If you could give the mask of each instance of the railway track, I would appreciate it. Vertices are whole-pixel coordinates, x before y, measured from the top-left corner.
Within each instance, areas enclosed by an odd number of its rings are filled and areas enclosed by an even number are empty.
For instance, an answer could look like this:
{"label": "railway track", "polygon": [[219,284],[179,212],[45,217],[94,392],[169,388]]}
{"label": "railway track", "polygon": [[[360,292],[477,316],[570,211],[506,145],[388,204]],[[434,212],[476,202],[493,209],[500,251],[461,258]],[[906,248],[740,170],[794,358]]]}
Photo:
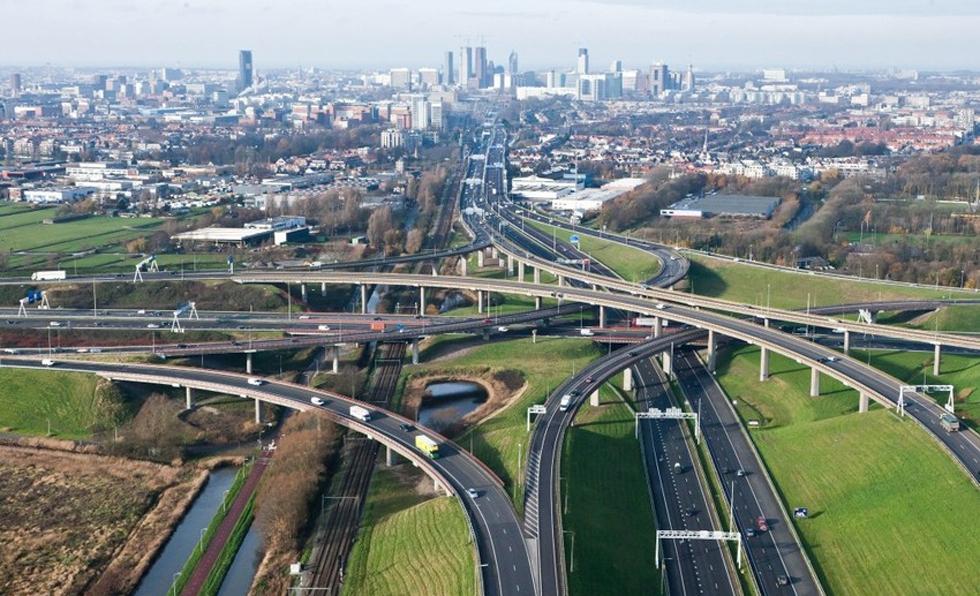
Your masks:
{"label": "railway track", "polygon": [[[330,501],[329,512],[325,520],[325,529],[319,551],[314,553],[314,569],[311,587],[331,593],[338,593],[343,581],[343,571],[359,527],[360,517],[379,449],[378,442],[348,434],[345,440],[342,458],[344,465],[338,490],[323,500]],[[377,346],[374,356],[374,364],[365,402],[387,409],[397,387],[406,347],[403,343],[392,344],[386,343]]]}

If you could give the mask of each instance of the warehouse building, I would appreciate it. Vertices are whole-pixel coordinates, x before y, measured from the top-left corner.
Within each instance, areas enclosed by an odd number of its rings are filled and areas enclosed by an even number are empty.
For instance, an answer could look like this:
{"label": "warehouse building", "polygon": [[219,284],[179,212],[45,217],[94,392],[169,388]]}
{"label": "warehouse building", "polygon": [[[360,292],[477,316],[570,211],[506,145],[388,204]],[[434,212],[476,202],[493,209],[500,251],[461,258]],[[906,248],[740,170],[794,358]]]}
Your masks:
{"label": "warehouse building", "polygon": [[666,217],[690,217],[697,218],[720,217],[769,219],[782,200],[778,197],[772,197],[741,195],[726,195],[716,194],[699,197],[687,197],[660,211],[660,215]]}

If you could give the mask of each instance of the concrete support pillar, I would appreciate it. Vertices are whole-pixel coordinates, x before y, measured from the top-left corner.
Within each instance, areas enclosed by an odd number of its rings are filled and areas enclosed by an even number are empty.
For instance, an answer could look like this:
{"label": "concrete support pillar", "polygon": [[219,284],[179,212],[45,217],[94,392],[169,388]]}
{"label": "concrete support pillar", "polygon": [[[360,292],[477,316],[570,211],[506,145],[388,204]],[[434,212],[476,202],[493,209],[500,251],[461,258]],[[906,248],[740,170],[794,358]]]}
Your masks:
{"label": "concrete support pillar", "polygon": [[810,391],[810,397],[818,397],[820,394],[820,371],[816,368],[811,368]]}
{"label": "concrete support pillar", "polygon": [[246,373],[251,375],[253,367],[253,353],[246,353]]}
{"label": "concrete support pillar", "polygon": [[514,260],[511,254],[506,254],[506,266],[505,277],[512,276],[514,271]]}
{"label": "concrete support pillar", "polygon": [[412,340],[411,348],[412,360],[412,364],[415,365],[419,364],[419,340],[420,339],[416,338]]}
{"label": "concrete support pillar", "polygon": [[479,268],[483,268],[485,265],[485,251],[481,249],[481,250],[477,251],[477,264]]}
{"label": "concrete support pillar", "polygon": [[463,255],[460,259],[461,267],[461,273],[464,277],[468,275],[467,266],[468,268],[468,262],[467,255]]}
{"label": "concrete support pillar", "polygon": [[674,347],[672,343],[669,348],[662,353],[662,368],[666,376],[669,378],[673,375],[672,364]]}
{"label": "concrete support pillar", "polygon": [[864,413],[868,411],[869,405],[869,398],[866,392],[860,392],[859,399],[859,412]]}
{"label": "concrete support pillar", "polygon": [[523,282],[525,277],[525,263],[522,261],[518,261],[518,280]]}
{"label": "concrete support pillar", "polygon": [[484,294],[482,290],[477,290],[478,306],[478,313],[483,313],[485,309],[484,304]]}
{"label": "concrete support pillar", "polygon": [[658,317],[654,317],[654,323],[653,338],[659,338],[662,333],[662,320]]}
{"label": "concrete support pillar", "polygon": [[716,368],[716,339],[714,330],[708,330],[707,351],[707,368],[709,372],[714,372]]}
{"label": "concrete support pillar", "polygon": [[606,310],[604,306],[600,305],[599,307],[599,328],[606,328]]}
{"label": "concrete support pillar", "polygon": [[496,247],[490,247],[490,252],[491,258],[500,260],[499,259],[499,253]]}
{"label": "concrete support pillar", "polygon": [[261,424],[262,420],[261,419],[261,403],[262,403],[259,399],[255,399],[255,424]]}
{"label": "concrete support pillar", "polygon": [[770,326],[770,320],[767,318],[765,318],[764,321],[764,326],[765,328],[769,328]]}
{"label": "concrete support pillar", "polygon": [[542,299],[540,296],[536,296],[535,299],[535,310],[540,310],[542,307]]}
{"label": "concrete support pillar", "polygon": [[367,286],[361,283],[360,287],[361,309],[362,315],[367,313],[368,300],[367,295]]}
{"label": "concrete support pillar", "polygon": [[540,277],[541,271],[539,267],[533,267],[533,283],[538,284],[542,283]]}
{"label": "concrete support pillar", "polygon": [[850,331],[846,330],[844,332],[843,352],[848,355],[850,348]]}
{"label": "concrete support pillar", "polygon": [[558,275],[557,278],[557,284],[559,287],[563,287],[564,285],[564,278],[562,275]]}
{"label": "concrete support pillar", "polygon": [[420,307],[419,314],[424,315],[426,311],[426,304],[425,295],[426,287],[419,287],[419,301]]}
{"label": "concrete support pillar", "polygon": [[320,290],[321,296],[324,296],[326,293],[326,282],[321,282]]}
{"label": "concrete support pillar", "polygon": [[765,381],[769,378],[769,350],[762,346],[760,356],[760,363],[759,378],[760,382]]}
{"label": "concrete support pillar", "polygon": [[597,389],[590,394],[590,406],[596,407],[600,405],[599,389]]}
{"label": "concrete support pillar", "polygon": [[941,345],[937,343],[934,347],[933,376],[939,376],[941,368]]}
{"label": "concrete support pillar", "polygon": [[339,358],[340,348],[337,346],[333,346],[331,351],[332,363],[332,374],[339,374]]}
{"label": "concrete support pillar", "polygon": [[399,455],[390,447],[385,447],[385,462],[386,466],[390,467],[398,464],[400,460]]}
{"label": "concrete support pillar", "polygon": [[301,291],[301,296],[304,301],[307,299],[307,292],[306,285],[301,283],[300,285]]}
{"label": "concrete support pillar", "polygon": [[623,389],[627,391],[633,390],[633,372],[632,368],[628,368],[624,369],[623,375]]}
{"label": "concrete support pillar", "polygon": [[192,409],[193,405],[193,390],[190,386],[185,388],[186,394],[186,409]]}

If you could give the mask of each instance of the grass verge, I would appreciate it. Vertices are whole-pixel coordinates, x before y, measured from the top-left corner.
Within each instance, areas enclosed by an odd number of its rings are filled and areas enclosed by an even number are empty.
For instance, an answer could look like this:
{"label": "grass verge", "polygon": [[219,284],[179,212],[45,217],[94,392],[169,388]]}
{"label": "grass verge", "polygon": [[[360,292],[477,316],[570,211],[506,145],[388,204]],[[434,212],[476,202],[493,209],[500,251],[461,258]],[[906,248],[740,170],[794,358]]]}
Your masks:
{"label": "grass verge", "polygon": [[809,370],[786,358],[771,355],[771,379],[764,383],[757,382],[758,348],[746,347],[724,352],[719,360],[718,379],[736,403],[741,416],[765,420],[763,427],[749,431],[787,507],[807,506],[812,514],[807,520],[792,520],[828,593],[969,594],[975,585],[976,520],[980,518],[980,495],[954,462],[913,421],[899,419],[885,409],[874,407],[867,414],[856,413],[857,394],[824,380],[820,398],[807,397]]}
{"label": "grass verge", "polygon": [[579,245],[581,250],[609,267],[626,280],[640,283],[653,277],[659,273],[662,267],[661,261],[642,250],[625,246],[619,243],[601,239],[584,234],[577,234],[571,231],[535,221],[526,220],[526,224],[534,227],[548,234],[553,234],[557,239],[567,242],[572,235],[576,235],[580,237]]}

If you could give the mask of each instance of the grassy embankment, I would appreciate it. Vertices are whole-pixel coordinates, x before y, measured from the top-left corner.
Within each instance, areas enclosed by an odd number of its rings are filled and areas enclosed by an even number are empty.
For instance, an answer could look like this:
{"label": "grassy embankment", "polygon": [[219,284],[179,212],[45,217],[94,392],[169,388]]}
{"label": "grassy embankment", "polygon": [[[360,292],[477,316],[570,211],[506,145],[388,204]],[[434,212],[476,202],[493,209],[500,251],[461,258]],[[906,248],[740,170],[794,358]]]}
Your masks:
{"label": "grassy embankment", "polygon": [[975,548],[980,506],[980,496],[959,467],[912,420],[901,420],[885,409],[874,407],[866,414],[857,413],[857,394],[824,376],[821,398],[808,398],[809,369],[777,355],[771,355],[771,380],[758,383],[758,349],[750,346],[721,354],[717,377],[737,406],[742,419],[762,419],[764,427],[750,431],[787,507],[806,506],[812,512],[808,520],[793,520],[821,579],[830,593],[971,594],[976,584]]}
{"label": "grassy embankment", "polygon": [[[567,509],[563,517],[565,555],[569,594],[576,595],[659,593],[660,577],[653,562],[655,526],[639,442],[634,437],[634,421],[631,409],[621,401],[614,388],[607,384],[600,391],[601,405],[595,408],[586,404],[577,414],[565,438],[562,457],[562,490],[567,492]],[[573,533],[575,554],[571,551]],[[573,557],[575,571],[570,571]]]}
{"label": "grassy embankment", "polygon": [[52,436],[67,439],[82,439],[91,437],[93,433],[117,426],[135,413],[113,386],[92,375],[52,371],[39,371],[3,368],[0,372],[0,427],[7,431],[25,435],[48,436],[49,428]]}
{"label": "grassy embankment", "polygon": [[367,498],[359,532],[345,571],[344,594],[371,594],[377,596],[411,594],[441,595],[450,596],[474,594],[476,583],[476,570],[466,517],[459,503],[452,497],[433,497],[421,494],[416,488],[419,483],[429,484],[420,472],[405,464],[395,469],[380,467],[374,473]]}
{"label": "grassy embankment", "polygon": [[774,308],[805,308],[809,296],[811,306],[823,306],[867,301],[940,298],[948,295],[949,291],[889,285],[871,282],[845,280],[823,276],[789,272],[732,262],[686,253],[691,262],[689,278],[694,293],[738,302],[765,306],[769,302]]}

